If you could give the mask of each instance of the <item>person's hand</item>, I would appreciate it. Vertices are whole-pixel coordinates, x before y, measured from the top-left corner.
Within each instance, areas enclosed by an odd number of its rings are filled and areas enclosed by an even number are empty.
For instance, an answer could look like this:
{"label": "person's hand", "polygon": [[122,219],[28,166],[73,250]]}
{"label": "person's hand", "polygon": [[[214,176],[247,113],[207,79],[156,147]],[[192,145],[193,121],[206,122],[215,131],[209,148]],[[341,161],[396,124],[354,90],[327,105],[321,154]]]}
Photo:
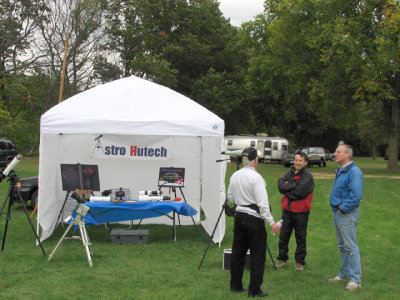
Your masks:
{"label": "person's hand", "polygon": [[275,234],[276,234],[280,231],[281,227],[276,223],[275,223],[270,226],[272,229],[272,233]]}

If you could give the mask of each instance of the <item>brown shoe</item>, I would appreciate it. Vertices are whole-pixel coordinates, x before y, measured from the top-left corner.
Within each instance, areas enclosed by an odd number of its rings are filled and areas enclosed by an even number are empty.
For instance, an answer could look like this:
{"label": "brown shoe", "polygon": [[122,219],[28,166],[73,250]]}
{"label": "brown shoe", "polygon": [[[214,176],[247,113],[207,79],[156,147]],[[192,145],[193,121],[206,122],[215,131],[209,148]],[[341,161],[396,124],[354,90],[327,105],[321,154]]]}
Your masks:
{"label": "brown shoe", "polygon": [[280,268],[285,267],[287,266],[287,262],[286,261],[278,260],[276,266],[276,268]]}
{"label": "brown shoe", "polygon": [[300,263],[296,263],[295,266],[295,270],[298,271],[303,271],[304,269],[303,265]]}

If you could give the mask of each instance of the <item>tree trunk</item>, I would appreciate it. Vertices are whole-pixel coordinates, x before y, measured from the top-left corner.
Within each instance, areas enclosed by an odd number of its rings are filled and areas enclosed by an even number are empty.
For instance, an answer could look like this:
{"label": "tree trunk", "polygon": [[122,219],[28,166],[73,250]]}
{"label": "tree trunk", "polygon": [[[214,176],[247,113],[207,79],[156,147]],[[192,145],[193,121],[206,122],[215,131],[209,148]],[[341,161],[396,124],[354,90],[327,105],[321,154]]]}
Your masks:
{"label": "tree trunk", "polygon": [[388,159],[387,170],[390,171],[399,171],[400,169],[398,162],[399,135],[399,112],[398,103],[397,99],[395,100],[391,100],[391,110],[392,126],[394,126],[390,129],[389,136]]}
{"label": "tree trunk", "polygon": [[375,143],[372,143],[372,159],[375,160],[376,160],[376,148]]}

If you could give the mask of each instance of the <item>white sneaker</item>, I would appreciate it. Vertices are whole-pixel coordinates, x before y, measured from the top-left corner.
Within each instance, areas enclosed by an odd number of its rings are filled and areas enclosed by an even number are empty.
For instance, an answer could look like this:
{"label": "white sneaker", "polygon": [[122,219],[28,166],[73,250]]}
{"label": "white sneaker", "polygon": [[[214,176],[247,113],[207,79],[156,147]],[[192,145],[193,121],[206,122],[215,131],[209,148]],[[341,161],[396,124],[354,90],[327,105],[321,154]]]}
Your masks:
{"label": "white sneaker", "polygon": [[358,283],[353,281],[349,281],[345,289],[348,290],[354,290],[358,288],[361,288],[362,287],[361,283]]}
{"label": "white sneaker", "polygon": [[343,278],[342,278],[338,276],[335,277],[327,280],[329,281],[327,282],[347,282],[350,280]]}

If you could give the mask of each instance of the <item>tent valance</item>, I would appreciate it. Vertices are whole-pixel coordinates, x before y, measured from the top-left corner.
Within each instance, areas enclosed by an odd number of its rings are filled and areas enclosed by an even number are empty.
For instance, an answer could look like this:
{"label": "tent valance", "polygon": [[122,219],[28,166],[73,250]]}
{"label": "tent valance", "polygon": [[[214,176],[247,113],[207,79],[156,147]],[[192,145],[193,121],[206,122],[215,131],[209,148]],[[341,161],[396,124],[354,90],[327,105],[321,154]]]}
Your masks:
{"label": "tent valance", "polygon": [[224,121],[205,108],[188,98],[168,88],[137,77],[131,76],[95,87],[72,97],[57,105],[41,116],[41,133],[106,133],[148,135],[150,134],[159,135],[213,136],[224,136]]}

